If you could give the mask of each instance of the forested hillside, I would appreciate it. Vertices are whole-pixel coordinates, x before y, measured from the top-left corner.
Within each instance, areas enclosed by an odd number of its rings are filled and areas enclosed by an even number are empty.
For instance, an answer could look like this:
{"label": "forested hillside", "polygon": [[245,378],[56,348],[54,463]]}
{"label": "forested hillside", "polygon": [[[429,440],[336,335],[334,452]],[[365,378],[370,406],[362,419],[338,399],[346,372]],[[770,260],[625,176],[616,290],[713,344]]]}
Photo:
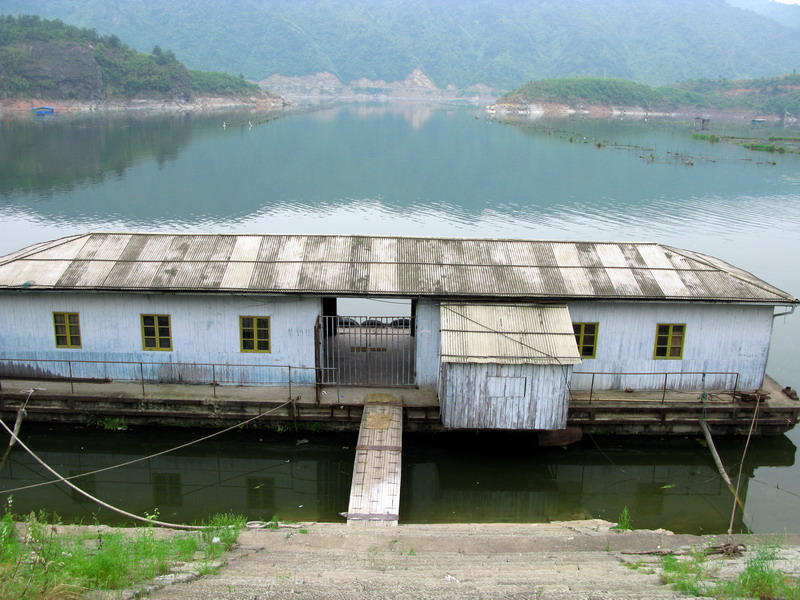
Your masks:
{"label": "forested hillside", "polygon": [[741,8],[749,10],[777,21],[791,27],[800,28],[800,5],[780,3],[773,0],[726,0],[732,5]]}
{"label": "forested hillside", "polygon": [[459,88],[481,83],[510,90],[527,81],[551,77],[586,76],[620,78],[658,85],[689,79],[722,77],[736,79],[790,73],[800,65],[800,31],[768,17],[732,6],[723,0],[327,0],[195,0],[191,2],[139,0],[0,0],[0,13],[34,13],[119,36],[139,50],[148,52],[156,45],[171,49],[192,68],[227,71],[257,81],[274,74],[294,76],[330,72],[346,83],[361,77],[391,81],[403,80],[417,66],[440,87],[452,84]]}
{"label": "forested hillside", "polygon": [[189,70],[170,52],[155,46],[150,54],[139,53],[125,45],[114,35],[99,35],[95,30],[67,25],[58,20],[41,19],[37,16],[7,16],[0,16],[0,98],[38,97],[53,100],[61,99],[100,102],[115,99],[148,98],[190,100],[197,94],[231,95],[236,94],[263,95],[259,87],[232,75]]}

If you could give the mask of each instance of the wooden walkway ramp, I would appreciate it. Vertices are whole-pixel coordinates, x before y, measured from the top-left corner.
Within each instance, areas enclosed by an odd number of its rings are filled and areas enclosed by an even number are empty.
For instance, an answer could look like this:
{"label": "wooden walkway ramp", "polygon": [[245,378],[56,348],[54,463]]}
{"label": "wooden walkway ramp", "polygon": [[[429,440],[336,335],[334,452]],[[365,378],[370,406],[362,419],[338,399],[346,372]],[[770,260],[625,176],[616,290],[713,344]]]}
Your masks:
{"label": "wooden walkway ramp", "polygon": [[369,394],[366,399],[358,438],[347,518],[347,525],[394,526],[398,525],[401,476],[402,434],[403,406],[401,398],[388,394]]}

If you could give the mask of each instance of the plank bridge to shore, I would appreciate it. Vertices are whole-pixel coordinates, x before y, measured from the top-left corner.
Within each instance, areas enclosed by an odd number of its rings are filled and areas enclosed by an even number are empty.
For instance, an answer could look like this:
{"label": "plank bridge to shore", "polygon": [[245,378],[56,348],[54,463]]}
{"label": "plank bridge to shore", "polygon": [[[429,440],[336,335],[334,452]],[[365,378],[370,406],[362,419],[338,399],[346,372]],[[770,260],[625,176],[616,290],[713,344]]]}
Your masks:
{"label": "plank bridge to shore", "polygon": [[347,525],[394,526],[398,525],[401,478],[402,454],[403,406],[401,397],[390,394],[368,394],[365,403],[357,445],[347,518]]}

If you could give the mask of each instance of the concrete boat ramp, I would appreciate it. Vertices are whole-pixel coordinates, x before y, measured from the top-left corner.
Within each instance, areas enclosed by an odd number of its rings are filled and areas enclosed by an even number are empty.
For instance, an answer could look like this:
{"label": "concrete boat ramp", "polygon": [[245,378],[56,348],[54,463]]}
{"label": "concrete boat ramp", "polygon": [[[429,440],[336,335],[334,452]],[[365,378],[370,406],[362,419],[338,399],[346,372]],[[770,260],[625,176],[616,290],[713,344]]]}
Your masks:
{"label": "concrete boat ramp", "polygon": [[[544,524],[489,524],[403,525],[391,528],[352,527],[327,523],[305,525],[303,530],[251,530],[243,533],[226,566],[218,573],[151,592],[148,598],[163,600],[495,600],[690,600],[695,597],[675,591],[661,583],[658,572],[662,554],[672,550],[685,553],[689,548],[704,548],[723,542],[722,536],[673,535],[663,531],[614,532],[606,521],[575,521]],[[792,554],[776,566],[789,575],[797,573],[799,535],[782,536],[783,548]],[[732,536],[735,543],[743,542],[751,552],[758,544],[754,536]],[[720,555],[710,555],[708,560],[725,567],[733,561]],[[745,561],[749,552],[735,561]]]}

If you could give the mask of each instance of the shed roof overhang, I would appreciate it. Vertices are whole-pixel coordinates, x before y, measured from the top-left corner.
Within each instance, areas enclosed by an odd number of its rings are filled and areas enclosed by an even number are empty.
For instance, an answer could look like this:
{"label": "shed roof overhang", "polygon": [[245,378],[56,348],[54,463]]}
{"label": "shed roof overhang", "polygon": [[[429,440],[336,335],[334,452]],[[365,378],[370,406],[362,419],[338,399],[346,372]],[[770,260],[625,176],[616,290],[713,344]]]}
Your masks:
{"label": "shed roof overhang", "polygon": [[457,363],[573,365],[581,362],[568,308],[563,305],[520,304],[468,304],[444,303],[440,305],[441,327],[441,362]]}

